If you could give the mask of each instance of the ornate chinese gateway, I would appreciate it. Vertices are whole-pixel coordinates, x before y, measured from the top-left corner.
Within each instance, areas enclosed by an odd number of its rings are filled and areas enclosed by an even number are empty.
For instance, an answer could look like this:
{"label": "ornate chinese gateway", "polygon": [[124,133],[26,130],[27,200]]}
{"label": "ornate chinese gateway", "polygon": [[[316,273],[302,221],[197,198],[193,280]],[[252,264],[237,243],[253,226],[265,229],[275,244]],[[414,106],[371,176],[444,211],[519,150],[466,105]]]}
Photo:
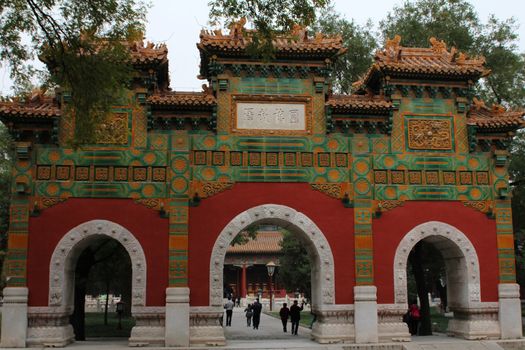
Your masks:
{"label": "ornate chinese gateway", "polygon": [[525,125],[522,111],[509,111],[500,106],[487,107],[473,96],[473,83],[488,73],[481,58],[470,58],[432,38],[430,48],[406,48],[397,36],[375,55],[375,62],[349,95],[331,94],[330,77],[334,61],[344,50],[341,37],[308,36],[303,28],[275,40],[276,58],[270,62],[254,59],[245,52],[252,37],[239,23],[227,34],[203,31],[197,44],[201,57],[200,76],[208,82],[200,93],[169,90],[167,47],[140,43],[130,45],[136,75],[128,95],[116,104],[96,134],[97,143],[77,150],[69,147],[76,120],[66,112],[71,96],[63,89],[52,95],[39,94],[0,104],[0,118],[14,137],[15,161],[6,272],[8,286],[4,291],[3,313],[11,320],[2,324],[2,347],[65,346],[74,339],[68,319],[73,310],[74,268],[79,255],[88,243],[107,236],[121,243],[132,259],[132,313],[136,321],[129,340],[130,345],[173,346],[220,345],[226,342],[219,320],[222,314],[223,272],[226,253],[234,236],[254,223],[284,226],[304,242],[312,261],[312,306],[318,317],[311,334],[320,343],[342,342],[371,343],[411,339],[402,318],[407,306],[407,259],[412,248],[422,239],[438,248],[446,264],[449,305],[454,314],[448,329],[451,334],[469,339],[522,337],[519,289],[516,283],[508,172],[508,144],[515,131]]}

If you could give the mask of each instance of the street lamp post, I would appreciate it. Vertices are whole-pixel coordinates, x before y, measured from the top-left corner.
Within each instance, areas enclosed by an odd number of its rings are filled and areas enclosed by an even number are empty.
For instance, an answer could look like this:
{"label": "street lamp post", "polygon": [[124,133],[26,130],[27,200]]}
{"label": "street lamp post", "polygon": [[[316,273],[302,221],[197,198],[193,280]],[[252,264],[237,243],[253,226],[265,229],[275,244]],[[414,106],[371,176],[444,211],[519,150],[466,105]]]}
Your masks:
{"label": "street lamp post", "polygon": [[272,311],[273,297],[273,287],[272,278],[275,271],[275,267],[276,267],[275,263],[272,261],[266,264],[266,265],[269,278],[270,298],[270,311]]}

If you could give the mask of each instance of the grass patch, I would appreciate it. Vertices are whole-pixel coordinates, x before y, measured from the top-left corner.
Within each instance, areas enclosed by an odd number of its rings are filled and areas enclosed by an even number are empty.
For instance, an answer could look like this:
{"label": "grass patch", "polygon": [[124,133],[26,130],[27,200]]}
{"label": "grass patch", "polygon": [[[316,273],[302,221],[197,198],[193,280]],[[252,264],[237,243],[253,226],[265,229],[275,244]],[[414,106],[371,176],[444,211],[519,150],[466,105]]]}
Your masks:
{"label": "grass patch", "polygon": [[122,317],[122,329],[118,329],[118,316],[114,313],[108,313],[108,324],[104,326],[104,312],[100,313],[85,313],[85,331],[86,337],[92,338],[101,337],[130,337],[131,329],[135,324],[135,320],[131,317]]}
{"label": "grass patch", "polygon": [[[310,328],[314,315],[313,315],[309,312],[301,312],[300,326],[301,325]],[[275,318],[280,319],[279,313],[278,311],[274,311],[270,312],[269,311],[265,311],[264,313]]]}
{"label": "grass patch", "polygon": [[446,333],[448,325],[450,318],[442,314],[438,311],[438,308],[432,307],[431,306],[430,311],[432,326],[432,331],[436,332],[445,333]]}

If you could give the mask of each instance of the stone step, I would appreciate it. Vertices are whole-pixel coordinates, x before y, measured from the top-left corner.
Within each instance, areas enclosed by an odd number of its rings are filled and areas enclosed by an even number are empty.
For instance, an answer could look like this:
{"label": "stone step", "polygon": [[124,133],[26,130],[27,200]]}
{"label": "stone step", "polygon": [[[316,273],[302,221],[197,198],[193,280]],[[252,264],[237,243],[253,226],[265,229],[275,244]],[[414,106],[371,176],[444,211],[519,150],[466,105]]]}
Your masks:
{"label": "stone step", "polygon": [[450,342],[442,341],[444,342],[424,343],[420,343],[416,342],[404,344],[404,350],[502,350],[504,349],[494,341],[464,341]]}

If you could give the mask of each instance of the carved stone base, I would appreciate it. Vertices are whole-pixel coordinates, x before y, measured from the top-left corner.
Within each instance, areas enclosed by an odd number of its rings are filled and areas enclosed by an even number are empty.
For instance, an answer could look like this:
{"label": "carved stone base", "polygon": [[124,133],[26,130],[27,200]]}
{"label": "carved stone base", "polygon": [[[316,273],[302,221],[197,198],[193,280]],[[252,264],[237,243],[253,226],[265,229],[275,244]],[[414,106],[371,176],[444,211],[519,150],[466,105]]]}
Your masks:
{"label": "carved stone base", "polygon": [[67,326],[45,327],[29,327],[27,335],[27,347],[64,347],[74,342],[74,334],[73,329],[71,325],[65,325]]}
{"label": "carved stone base", "polygon": [[490,339],[499,339],[501,333],[498,318],[498,303],[476,303],[475,307],[465,308],[457,308],[451,309],[454,313],[454,318],[449,321],[447,333],[451,335],[469,340]]}
{"label": "carved stone base", "polygon": [[321,344],[340,343],[353,343],[355,339],[354,328],[354,312],[353,305],[324,305],[313,310],[317,317],[316,321],[313,325],[311,335],[312,339]]}
{"label": "carved stone base", "polygon": [[133,317],[135,318],[136,324],[131,331],[131,335],[129,339],[129,346],[138,347],[148,346],[165,347],[165,307],[136,307],[133,311]]}
{"label": "carved stone base", "polygon": [[224,331],[220,323],[220,320],[223,315],[223,309],[219,307],[190,307],[190,346],[200,346],[204,347],[209,346],[222,346],[226,345],[226,340],[224,335]]}
{"label": "carved stone base", "polygon": [[70,310],[48,307],[34,307],[29,308],[28,319],[27,344],[28,347],[64,347],[74,342],[74,334],[73,329],[69,322]]}
{"label": "carved stone base", "polygon": [[405,304],[378,304],[378,330],[379,342],[388,342],[397,341],[406,342],[411,341],[411,337],[408,328],[407,324],[402,321],[403,316],[406,312],[406,308]]}

